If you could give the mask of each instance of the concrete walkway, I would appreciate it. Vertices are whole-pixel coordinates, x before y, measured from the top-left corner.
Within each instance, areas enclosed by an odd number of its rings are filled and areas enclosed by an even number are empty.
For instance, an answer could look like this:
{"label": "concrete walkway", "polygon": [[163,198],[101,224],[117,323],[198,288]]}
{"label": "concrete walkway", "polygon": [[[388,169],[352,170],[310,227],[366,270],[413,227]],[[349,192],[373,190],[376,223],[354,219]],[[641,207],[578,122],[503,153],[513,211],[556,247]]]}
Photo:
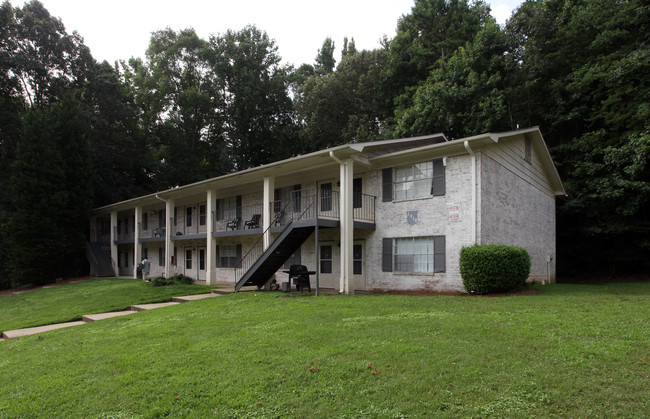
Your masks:
{"label": "concrete walkway", "polygon": [[82,321],[76,321],[57,324],[6,331],[1,334],[0,341],[44,332],[52,330],[84,324],[88,322],[92,322],[109,318],[127,315],[142,311],[177,305],[184,302],[188,302],[230,294],[234,292],[234,289],[216,289],[208,294],[200,294],[177,297],[173,297],[171,302],[160,303],[142,304],[130,306],[128,310],[114,312],[84,315],[82,317]]}

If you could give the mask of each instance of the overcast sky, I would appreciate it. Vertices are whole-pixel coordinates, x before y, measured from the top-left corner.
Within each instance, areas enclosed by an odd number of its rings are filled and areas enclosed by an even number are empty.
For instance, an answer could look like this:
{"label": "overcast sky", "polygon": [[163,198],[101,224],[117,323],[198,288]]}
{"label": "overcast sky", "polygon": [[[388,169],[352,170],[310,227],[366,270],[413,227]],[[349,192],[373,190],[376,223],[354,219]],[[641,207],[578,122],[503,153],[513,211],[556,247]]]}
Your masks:
{"label": "overcast sky", "polygon": [[[112,63],[116,60],[134,57],[143,57],[148,46],[151,32],[168,27],[177,30],[193,27],[201,37],[206,38],[211,34],[223,33],[229,29],[238,30],[249,24],[253,24],[273,38],[284,61],[298,66],[303,63],[312,63],[324,39],[329,36],[335,41],[337,58],[340,53],[344,36],[355,39],[357,49],[376,49],[383,35],[394,37],[398,18],[410,12],[414,0],[334,0],[313,2],[309,0],[175,0],[40,0],[51,14],[61,19],[69,33],[77,30],[97,61],[107,60]],[[522,0],[489,0],[493,14],[499,23],[504,23]],[[10,0],[11,5],[23,7],[24,0]]]}

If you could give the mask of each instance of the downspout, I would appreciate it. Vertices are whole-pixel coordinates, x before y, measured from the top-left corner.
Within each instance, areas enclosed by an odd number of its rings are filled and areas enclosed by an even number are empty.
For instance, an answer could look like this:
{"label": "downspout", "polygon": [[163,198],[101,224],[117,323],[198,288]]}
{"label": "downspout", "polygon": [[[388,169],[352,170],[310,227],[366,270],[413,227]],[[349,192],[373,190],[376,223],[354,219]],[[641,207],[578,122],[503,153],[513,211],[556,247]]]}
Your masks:
{"label": "downspout", "polygon": [[472,203],[471,207],[472,215],[472,234],[473,242],[477,243],[476,227],[477,213],[477,198],[476,175],[476,158],[475,154],[471,148],[468,140],[464,140],[464,146],[471,158],[471,171],[472,193]]}

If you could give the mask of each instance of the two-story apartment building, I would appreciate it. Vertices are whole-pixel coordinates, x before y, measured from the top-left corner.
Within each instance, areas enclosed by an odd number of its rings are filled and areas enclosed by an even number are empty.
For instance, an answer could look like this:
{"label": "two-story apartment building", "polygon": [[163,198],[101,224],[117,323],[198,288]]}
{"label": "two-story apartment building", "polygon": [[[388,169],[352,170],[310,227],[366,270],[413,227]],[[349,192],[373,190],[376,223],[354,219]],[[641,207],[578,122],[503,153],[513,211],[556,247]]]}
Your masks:
{"label": "two-story apartment building", "polygon": [[463,289],[459,268],[460,248],[477,243],[503,243],[525,247],[532,258],[531,279],[539,282],[555,280],[555,197],[566,193],[538,127],[503,133],[490,133],[449,141],[441,134],[410,138],[343,145],[109,205],[93,210],[89,254],[94,275],[135,275],[137,263],[146,255],[151,262],[152,276],[181,273],[210,284],[249,285],[262,286],[274,277],[279,282],[289,281],[283,270],[296,263],[316,272],[311,284],[348,293],[360,290],[417,290],[446,291]]}

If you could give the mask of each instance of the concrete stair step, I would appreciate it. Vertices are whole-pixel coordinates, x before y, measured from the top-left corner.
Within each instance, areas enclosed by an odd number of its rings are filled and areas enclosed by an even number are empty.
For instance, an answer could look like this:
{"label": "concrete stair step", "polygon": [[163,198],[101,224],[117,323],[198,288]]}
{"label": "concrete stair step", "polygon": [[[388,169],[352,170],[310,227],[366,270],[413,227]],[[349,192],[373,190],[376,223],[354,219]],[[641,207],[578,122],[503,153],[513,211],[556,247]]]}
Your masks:
{"label": "concrete stair step", "polygon": [[142,311],[159,308],[176,305],[180,304],[180,302],[166,302],[162,303],[154,303],[146,304],[134,305],[130,307],[131,310],[136,311]]}
{"label": "concrete stair step", "polygon": [[109,318],[122,316],[132,314],[137,312],[133,310],[124,311],[104,313],[85,315],[81,316],[84,322],[91,322],[95,321]]}
{"label": "concrete stair step", "polygon": [[218,296],[217,294],[210,293],[208,294],[199,294],[186,296],[174,297],[172,299],[173,302],[187,302],[199,300],[208,298],[212,298]]}
{"label": "concrete stair step", "polygon": [[230,294],[235,292],[234,288],[221,288],[219,289],[213,289],[212,288],[211,293],[218,295],[225,295]]}
{"label": "concrete stair step", "polygon": [[83,324],[85,323],[82,321],[78,321],[74,322],[71,322],[28,328],[6,331],[1,334],[4,339],[10,339],[44,332]]}

